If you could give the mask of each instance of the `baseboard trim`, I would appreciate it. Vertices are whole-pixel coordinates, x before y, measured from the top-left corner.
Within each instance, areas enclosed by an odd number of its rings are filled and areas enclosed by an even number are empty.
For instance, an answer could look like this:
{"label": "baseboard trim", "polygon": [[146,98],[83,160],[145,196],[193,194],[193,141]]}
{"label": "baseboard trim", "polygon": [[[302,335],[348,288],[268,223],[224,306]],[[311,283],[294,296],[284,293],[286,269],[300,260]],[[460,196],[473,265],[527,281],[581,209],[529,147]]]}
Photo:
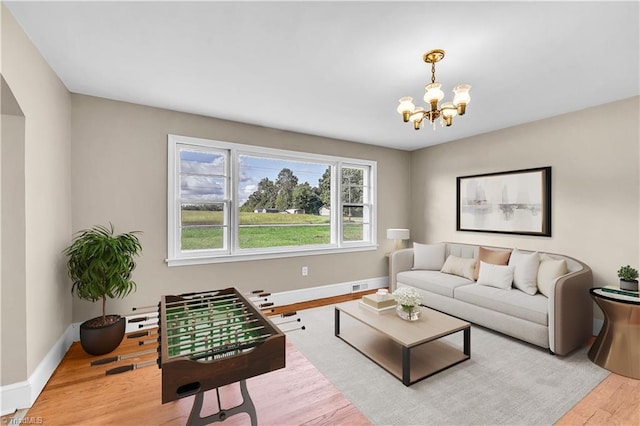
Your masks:
{"label": "baseboard trim", "polygon": [[55,370],[62,360],[74,340],[74,324],[71,324],[49,351],[26,381],[18,382],[0,387],[0,407],[1,415],[11,414],[17,410],[31,407],[41,392]]}
{"label": "baseboard trim", "polygon": [[372,278],[335,284],[287,291],[272,293],[268,298],[268,302],[272,302],[275,306],[288,305],[319,299],[321,299],[380,288],[384,288],[388,287],[388,277],[376,277]]}

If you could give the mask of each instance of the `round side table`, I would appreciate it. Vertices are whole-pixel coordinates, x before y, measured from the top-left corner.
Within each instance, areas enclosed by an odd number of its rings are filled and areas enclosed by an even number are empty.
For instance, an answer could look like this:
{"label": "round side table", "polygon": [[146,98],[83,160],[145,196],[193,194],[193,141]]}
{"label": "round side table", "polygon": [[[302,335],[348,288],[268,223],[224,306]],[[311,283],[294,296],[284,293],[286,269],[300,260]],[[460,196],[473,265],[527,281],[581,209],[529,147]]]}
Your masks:
{"label": "round side table", "polygon": [[590,292],[591,296],[604,313],[604,325],[588,353],[589,359],[596,364],[614,373],[640,380],[640,298],[619,295],[614,293],[604,291],[600,288],[591,288]]}

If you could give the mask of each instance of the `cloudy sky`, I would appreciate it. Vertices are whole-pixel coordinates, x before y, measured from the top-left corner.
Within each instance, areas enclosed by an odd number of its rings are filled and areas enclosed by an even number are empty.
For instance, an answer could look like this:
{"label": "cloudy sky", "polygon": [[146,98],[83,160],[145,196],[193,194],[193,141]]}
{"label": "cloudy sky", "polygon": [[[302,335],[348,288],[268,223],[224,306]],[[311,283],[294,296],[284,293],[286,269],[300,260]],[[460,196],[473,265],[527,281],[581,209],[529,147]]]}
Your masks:
{"label": "cloudy sky", "polygon": [[[216,153],[191,150],[180,150],[181,185],[181,198],[211,201],[223,201],[224,195],[225,155]],[[238,205],[242,205],[256,189],[259,181],[266,177],[275,182],[280,171],[284,168],[290,168],[298,179],[298,183],[308,182],[312,187],[316,187],[320,179],[327,168],[328,164],[302,162],[279,159],[240,155],[239,159],[240,175]]]}

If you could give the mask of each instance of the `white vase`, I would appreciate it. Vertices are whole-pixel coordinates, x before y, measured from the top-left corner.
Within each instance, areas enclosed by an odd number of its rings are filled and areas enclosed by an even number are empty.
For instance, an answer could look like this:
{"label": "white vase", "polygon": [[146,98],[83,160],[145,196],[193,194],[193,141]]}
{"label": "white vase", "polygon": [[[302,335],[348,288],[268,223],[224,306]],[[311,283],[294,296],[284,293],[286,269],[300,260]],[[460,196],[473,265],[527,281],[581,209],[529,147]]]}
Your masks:
{"label": "white vase", "polygon": [[421,315],[421,311],[420,306],[404,306],[399,303],[396,307],[396,312],[399,317],[407,321],[415,321],[419,319]]}

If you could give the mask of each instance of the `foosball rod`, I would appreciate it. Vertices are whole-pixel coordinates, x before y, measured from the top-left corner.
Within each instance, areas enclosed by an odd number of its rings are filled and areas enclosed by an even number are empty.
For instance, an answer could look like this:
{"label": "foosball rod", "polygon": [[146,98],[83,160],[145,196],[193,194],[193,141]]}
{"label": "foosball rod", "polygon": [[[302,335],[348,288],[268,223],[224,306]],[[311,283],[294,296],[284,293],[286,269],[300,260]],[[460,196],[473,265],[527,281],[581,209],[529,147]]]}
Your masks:
{"label": "foosball rod", "polygon": [[204,314],[200,316],[209,316],[215,314],[220,316],[226,314],[233,312],[245,310],[247,309],[245,304],[236,304],[231,308],[227,308],[223,309],[220,307],[211,306],[195,308],[189,308],[182,310],[178,312],[166,312],[165,317],[168,320],[178,319],[182,319],[186,316],[194,317],[198,315],[194,314]]}
{"label": "foosball rod", "polygon": [[250,312],[245,311],[238,315],[217,319],[213,319],[209,321],[197,321],[198,318],[206,318],[211,316],[209,315],[201,315],[180,319],[166,319],[167,327],[167,331],[175,330],[182,328],[195,327],[199,325],[208,327],[198,329],[201,330],[209,328],[219,328],[242,325],[255,319],[250,317],[252,316]]}
{"label": "foosball rod", "polygon": [[131,333],[126,336],[129,339],[131,339],[143,337],[152,335],[157,333],[157,331],[153,329],[149,330]]}
{"label": "foosball rod", "polygon": [[301,322],[301,318],[298,318],[294,320],[287,320],[280,322],[272,322],[277,326],[278,326],[291,323],[300,322]]}
{"label": "foosball rod", "polygon": [[284,333],[288,333],[293,332],[300,330],[306,330],[306,328],[304,325],[296,328],[295,328],[284,330],[280,330]]}
{"label": "foosball rod", "polygon": [[126,316],[126,317],[134,315],[157,315],[158,313],[158,307],[156,306],[150,306],[146,307],[136,307],[132,308],[130,313],[121,316]]}
{"label": "foosball rod", "polygon": [[104,375],[111,375],[118,374],[148,366],[155,365],[157,364],[157,360],[150,361],[139,363],[122,366],[116,367],[106,371]]}
{"label": "foosball rod", "polygon": [[[195,333],[209,332],[213,330],[221,329],[226,328],[235,327],[252,324],[252,323],[261,322],[257,319],[252,319],[252,320],[240,323],[235,323],[231,325],[221,325],[216,327],[202,328],[197,329],[190,331],[185,331],[180,333],[170,334],[167,335],[168,338],[179,337],[187,335],[191,335]],[[181,328],[179,327],[174,329]]]}
{"label": "foosball rod", "polygon": [[154,319],[156,320],[151,320],[149,323],[145,324],[138,324],[138,328],[144,328],[142,327],[152,326],[157,327],[158,321],[158,319]]}
{"label": "foosball rod", "polygon": [[91,366],[101,365],[119,361],[125,359],[133,358],[150,354],[158,352],[154,349],[149,350],[141,351],[135,353],[113,356],[104,358],[92,361]]}
{"label": "foosball rod", "polygon": [[253,338],[237,342],[233,342],[222,345],[214,346],[200,345],[191,352],[180,353],[176,355],[170,356],[168,358],[184,357],[187,356],[193,359],[200,359],[236,350],[253,348],[260,344],[259,340],[266,339],[273,335],[267,332],[267,334],[256,336]]}
{"label": "foosball rod", "polygon": [[281,318],[293,316],[297,315],[297,311],[291,311],[289,312],[285,312],[280,314],[267,316],[270,318]]}
{"label": "foosball rod", "polygon": [[196,312],[191,315],[179,317],[166,317],[165,319],[167,324],[173,324],[173,328],[178,327],[174,324],[187,324],[193,325],[198,324],[223,324],[228,325],[234,322],[238,323],[237,319],[246,320],[255,316],[244,307],[241,309],[236,309],[225,311],[223,316],[219,313],[209,312]]}
{"label": "foosball rod", "polygon": [[159,304],[158,305],[146,306],[138,307],[134,307],[133,306],[132,311],[141,310],[150,310],[150,312],[155,309],[157,311]]}
{"label": "foosball rod", "polygon": [[[171,349],[176,348],[180,348],[182,347],[196,345],[202,342],[206,342],[225,341],[231,339],[238,340],[238,335],[254,331],[266,329],[263,325],[258,327],[255,327],[244,330],[236,330],[235,333],[229,334],[211,335],[207,335],[179,342],[175,344],[169,344],[167,341],[167,348]],[[167,336],[167,340],[172,340],[175,336]],[[246,340],[245,338],[240,341]]]}
{"label": "foosball rod", "polygon": [[141,322],[149,320],[157,320],[158,317],[157,312],[155,316],[154,315],[141,317],[132,318],[128,319],[128,323],[134,323]]}
{"label": "foosball rod", "polygon": [[261,293],[245,295],[246,296],[248,296],[249,300],[253,300],[263,298],[265,298],[271,295],[271,293],[267,292],[261,292]]}
{"label": "foosball rod", "polygon": [[229,293],[221,294],[217,293],[215,294],[210,294],[209,296],[191,297],[181,295],[175,296],[180,298],[183,300],[178,300],[167,302],[166,301],[165,306],[170,307],[177,305],[188,303],[192,304],[207,301],[213,301],[221,299],[224,300],[240,300],[237,295],[233,293]]}

